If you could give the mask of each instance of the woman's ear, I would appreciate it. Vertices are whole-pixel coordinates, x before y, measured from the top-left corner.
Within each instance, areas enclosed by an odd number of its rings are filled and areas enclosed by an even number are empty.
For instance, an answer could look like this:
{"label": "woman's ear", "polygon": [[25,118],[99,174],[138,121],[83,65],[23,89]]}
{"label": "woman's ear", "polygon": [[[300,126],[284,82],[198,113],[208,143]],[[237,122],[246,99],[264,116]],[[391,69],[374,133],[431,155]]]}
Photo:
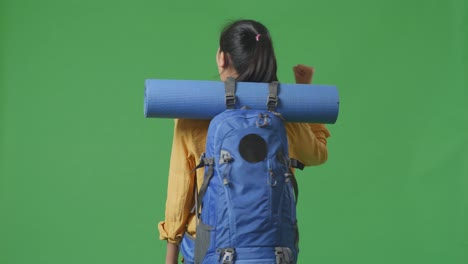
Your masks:
{"label": "woman's ear", "polygon": [[217,64],[219,68],[225,68],[226,66],[225,53],[218,48],[218,50],[216,58]]}

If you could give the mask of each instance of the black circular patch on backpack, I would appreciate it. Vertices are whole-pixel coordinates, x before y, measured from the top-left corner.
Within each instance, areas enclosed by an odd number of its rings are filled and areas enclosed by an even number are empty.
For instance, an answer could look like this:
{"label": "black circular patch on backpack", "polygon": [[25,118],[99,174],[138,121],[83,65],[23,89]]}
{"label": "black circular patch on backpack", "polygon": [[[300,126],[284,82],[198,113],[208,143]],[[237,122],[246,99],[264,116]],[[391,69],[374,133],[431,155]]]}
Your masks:
{"label": "black circular patch on backpack", "polygon": [[256,134],[248,134],[241,139],[239,146],[239,151],[243,159],[251,163],[256,163],[262,161],[266,158],[268,150],[267,149],[267,145],[264,139],[260,136]]}

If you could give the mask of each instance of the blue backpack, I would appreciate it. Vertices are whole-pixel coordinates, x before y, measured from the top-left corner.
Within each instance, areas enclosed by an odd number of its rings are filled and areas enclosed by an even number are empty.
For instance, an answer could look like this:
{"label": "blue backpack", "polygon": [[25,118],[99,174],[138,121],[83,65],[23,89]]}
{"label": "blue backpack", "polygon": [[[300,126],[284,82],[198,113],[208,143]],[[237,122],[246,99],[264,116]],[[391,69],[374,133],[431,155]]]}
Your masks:
{"label": "blue backpack", "polygon": [[213,118],[209,126],[205,152],[197,168],[205,167],[204,180],[199,192],[195,194],[195,204],[194,209],[197,219],[196,238],[184,234],[181,249],[185,263],[206,264],[236,264],[249,263],[264,264],[297,263],[298,250],[298,232],[296,216],[297,184],[290,168],[293,167],[303,169],[303,165],[298,161],[288,157],[288,144],[284,122],[279,114],[274,111],[278,101],[277,94],[278,82],[269,83],[269,95],[267,101],[267,110],[247,109],[235,109],[235,81],[231,78],[226,81],[226,104],[228,109]]}

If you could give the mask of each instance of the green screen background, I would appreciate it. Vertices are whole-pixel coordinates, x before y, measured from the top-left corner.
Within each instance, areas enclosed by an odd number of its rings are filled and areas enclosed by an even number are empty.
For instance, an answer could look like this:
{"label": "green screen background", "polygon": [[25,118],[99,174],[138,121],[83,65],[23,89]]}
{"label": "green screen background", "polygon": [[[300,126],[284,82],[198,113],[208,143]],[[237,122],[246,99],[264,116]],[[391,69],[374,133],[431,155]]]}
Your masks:
{"label": "green screen background", "polygon": [[158,240],[157,221],[163,220],[173,121],[168,119],[145,119],[143,115],[144,80],[150,78],[173,79],[217,80],[215,57],[220,29],[230,20],[253,17],[267,25],[273,37],[279,65],[279,77],[282,82],[294,82],[292,67],[299,63],[316,66],[315,84],[336,84],[340,92],[341,106],[338,122],[330,126],[329,159],[325,165],[308,169],[298,175],[301,192],[298,211],[301,231],[301,251],[299,263],[420,264],[468,264],[468,80],[468,4],[465,0],[413,1],[404,0],[224,1],[183,1],[1,0],[0,9],[0,264],[163,263],[166,243]]}

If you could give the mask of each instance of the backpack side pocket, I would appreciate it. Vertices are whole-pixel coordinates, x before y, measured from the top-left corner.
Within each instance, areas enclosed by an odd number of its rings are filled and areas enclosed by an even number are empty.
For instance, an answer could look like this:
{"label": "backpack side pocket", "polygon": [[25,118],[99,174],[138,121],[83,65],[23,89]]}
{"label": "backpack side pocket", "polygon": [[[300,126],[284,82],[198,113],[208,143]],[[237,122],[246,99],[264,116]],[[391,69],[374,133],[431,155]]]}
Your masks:
{"label": "backpack side pocket", "polygon": [[183,263],[188,264],[193,264],[194,262],[194,254],[195,242],[195,238],[189,234],[190,233],[185,232],[180,247],[181,252],[183,256]]}

